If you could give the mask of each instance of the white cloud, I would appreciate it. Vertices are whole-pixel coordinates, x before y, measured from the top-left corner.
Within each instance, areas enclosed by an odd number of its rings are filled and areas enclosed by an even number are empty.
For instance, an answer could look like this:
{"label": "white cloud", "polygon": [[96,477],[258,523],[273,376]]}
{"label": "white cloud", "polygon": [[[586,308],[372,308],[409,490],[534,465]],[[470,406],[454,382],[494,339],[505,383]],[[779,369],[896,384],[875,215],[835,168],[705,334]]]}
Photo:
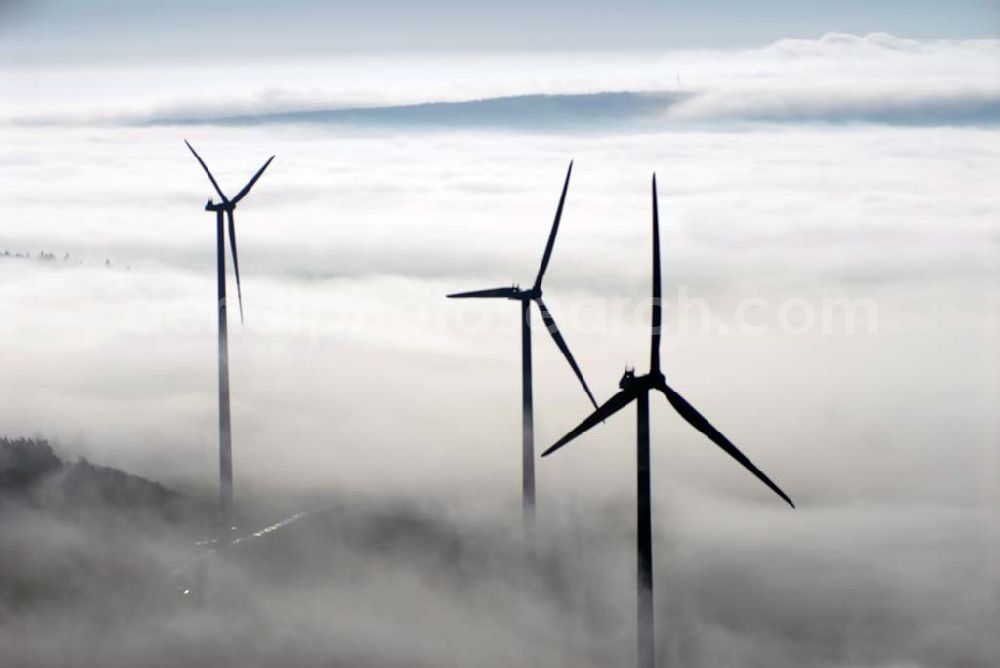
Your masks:
{"label": "white cloud", "polygon": [[0,72],[7,94],[0,110],[0,118],[31,123],[172,121],[344,109],[461,101],[517,95],[685,91],[696,95],[680,116],[689,119],[729,117],[850,120],[854,118],[938,123],[998,120],[1000,40],[930,41],[905,40],[881,33],[860,36],[832,33],[816,40],[788,39],[757,49],[565,54],[552,53],[383,56],[352,55],[274,59],[218,64],[114,66],[82,68],[8,67]]}

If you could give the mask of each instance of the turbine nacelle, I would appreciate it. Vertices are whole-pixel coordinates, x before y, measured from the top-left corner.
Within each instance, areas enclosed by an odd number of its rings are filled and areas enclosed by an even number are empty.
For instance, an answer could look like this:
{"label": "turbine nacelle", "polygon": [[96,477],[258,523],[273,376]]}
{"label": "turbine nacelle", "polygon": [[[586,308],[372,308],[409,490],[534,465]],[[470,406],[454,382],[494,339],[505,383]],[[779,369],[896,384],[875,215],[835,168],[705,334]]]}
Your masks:
{"label": "turbine nacelle", "polygon": [[657,371],[652,372],[637,377],[633,368],[626,368],[619,382],[620,389],[625,390],[638,391],[660,389],[665,385],[665,378],[663,374]]}
{"label": "turbine nacelle", "polygon": [[508,298],[512,300],[530,301],[540,299],[542,295],[542,291],[540,287],[536,287],[526,290],[520,289],[519,285],[514,284],[512,293]]}
{"label": "turbine nacelle", "polygon": [[231,211],[235,209],[236,205],[234,202],[228,201],[224,201],[216,203],[210,198],[206,203],[205,210],[214,212],[225,211]]}

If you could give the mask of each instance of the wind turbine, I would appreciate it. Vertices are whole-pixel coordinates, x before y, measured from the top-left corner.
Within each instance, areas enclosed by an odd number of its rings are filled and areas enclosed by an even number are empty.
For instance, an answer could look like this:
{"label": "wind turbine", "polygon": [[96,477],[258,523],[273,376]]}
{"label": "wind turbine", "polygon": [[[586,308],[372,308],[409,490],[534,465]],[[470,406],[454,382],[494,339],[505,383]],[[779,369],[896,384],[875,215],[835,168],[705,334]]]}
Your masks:
{"label": "wind turbine", "polygon": [[571,160],[553,223],[534,284],[530,289],[523,290],[516,286],[449,294],[448,298],[503,298],[521,302],[522,374],[522,470],[523,508],[525,529],[530,532],[534,524],[535,497],[533,413],[531,357],[531,301],[536,303],[547,329],[582,385],[584,390],[596,409],[597,405],[581,371],[560,332],[552,315],[542,300],[542,280],[551,256],[563,209],[573,165]]}
{"label": "wind turbine", "polygon": [[228,340],[226,299],[224,217],[228,219],[228,230],[237,288],[241,323],[243,322],[243,310],[234,220],[234,211],[237,205],[248,193],[275,157],[270,157],[236,196],[230,199],[224,194],[204,161],[187,140],[184,142],[203,168],[221,201],[215,204],[210,197],[205,206],[205,211],[214,211],[216,216],[218,312],[219,433],[220,497],[220,508],[224,519],[228,517],[231,510],[233,490],[228,361]]}
{"label": "wind turbine", "polygon": [[637,655],[639,668],[652,668],[655,664],[655,654],[650,487],[649,420],[648,396],[651,390],[662,392],[670,404],[692,427],[701,432],[794,508],[792,500],[688,402],[668,385],[660,368],[660,334],[662,319],[659,233],[656,179],[654,174],[652,184],[653,210],[653,265],[652,288],[653,292],[650,373],[637,377],[633,369],[627,369],[619,382],[620,391],[542,454],[543,458],[551,454],[597,424],[602,422],[635,400],[637,407]]}

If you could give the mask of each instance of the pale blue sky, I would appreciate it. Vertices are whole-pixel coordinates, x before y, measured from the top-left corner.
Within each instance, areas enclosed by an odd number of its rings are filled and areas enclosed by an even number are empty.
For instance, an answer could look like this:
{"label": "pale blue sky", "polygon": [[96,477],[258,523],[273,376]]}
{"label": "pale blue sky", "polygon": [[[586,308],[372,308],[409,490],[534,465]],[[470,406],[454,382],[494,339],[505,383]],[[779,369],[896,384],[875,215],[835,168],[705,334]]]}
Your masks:
{"label": "pale blue sky", "polygon": [[841,0],[837,2],[778,0],[702,0],[698,2],[639,0],[556,0],[492,2],[433,0],[418,3],[387,0],[364,2],[289,0],[279,3],[256,0],[175,0],[169,3],[138,0],[0,0],[0,55],[8,62],[25,63],[55,61],[195,58],[224,53],[239,55],[252,51],[268,54],[310,51],[610,49],[660,49],[763,44],[784,37],[816,37],[830,31],[863,33],[883,31],[906,37],[927,38],[996,37],[1000,32],[1000,0]]}

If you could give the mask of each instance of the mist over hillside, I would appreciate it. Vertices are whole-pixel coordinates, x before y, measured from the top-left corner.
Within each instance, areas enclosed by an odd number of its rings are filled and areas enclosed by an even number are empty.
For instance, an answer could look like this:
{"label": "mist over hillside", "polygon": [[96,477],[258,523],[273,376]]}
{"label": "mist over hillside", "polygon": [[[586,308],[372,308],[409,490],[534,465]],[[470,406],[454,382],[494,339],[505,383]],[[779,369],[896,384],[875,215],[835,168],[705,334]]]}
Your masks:
{"label": "mist over hillside", "polygon": [[[557,505],[544,516],[537,553],[524,553],[518,512],[479,512],[461,504],[388,494],[314,500],[314,508],[268,523],[265,512],[233,530],[206,527],[207,507],[192,515],[181,497],[154,482],[84,462],[61,464],[43,440],[0,440],[0,533],[0,655],[16,666],[134,665],[293,666],[602,666],[626,664],[634,646],[632,630],[630,498],[604,505]],[[977,582],[991,555],[970,550],[991,525],[990,517],[929,509],[916,521],[901,506],[874,510],[816,509],[795,523],[794,539],[777,543],[766,529],[786,514],[781,510],[707,505],[695,524],[660,502],[656,514],[659,643],[660,656],[689,667],[839,665],[988,666],[999,649],[991,630],[998,599]],[[910,542],[905,547],[880,532],[888,524],[909,530]]]}
{"label": "mist over hillside", "polygon": [[72,462],[64,462],[55,453],[47,440],[21,437],[16,438],[0,437],[0,492],[5,501],[22,503],[48,510],[67,512],[92,506],[105,506],[117,508],[123,511],[154,512],[168,518],[182,499],[179,495],[156,482],[109,467],[97,466],[82,458]]}

